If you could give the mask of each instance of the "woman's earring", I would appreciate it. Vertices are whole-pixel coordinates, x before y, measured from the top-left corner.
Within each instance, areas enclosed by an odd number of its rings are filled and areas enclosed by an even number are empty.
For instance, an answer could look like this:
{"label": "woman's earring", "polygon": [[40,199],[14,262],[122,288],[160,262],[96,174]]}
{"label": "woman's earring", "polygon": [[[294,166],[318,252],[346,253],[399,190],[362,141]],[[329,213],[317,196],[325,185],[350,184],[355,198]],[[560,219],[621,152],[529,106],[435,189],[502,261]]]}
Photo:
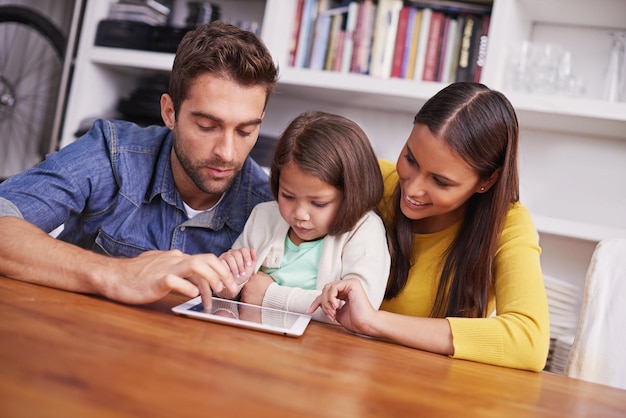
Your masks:
{"label": "woman's earring", "polygon": [[485,187],[481,187],[480,190],[482,192],[486,191],[485,190]]}

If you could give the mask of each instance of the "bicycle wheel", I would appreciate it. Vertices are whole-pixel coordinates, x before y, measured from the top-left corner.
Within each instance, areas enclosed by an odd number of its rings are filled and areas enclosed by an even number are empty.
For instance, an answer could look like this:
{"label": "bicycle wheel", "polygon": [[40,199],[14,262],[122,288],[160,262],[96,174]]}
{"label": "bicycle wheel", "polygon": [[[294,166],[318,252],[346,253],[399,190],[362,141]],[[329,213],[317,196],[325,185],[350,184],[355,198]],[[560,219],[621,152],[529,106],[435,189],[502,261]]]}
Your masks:
{"label": "bicycle wheel", "polygon": [[20,6],[0,6],[0,178],[5,178],[34,165],[43,159],[50,143],[62,74],[66,43],[64,35],[45,17],[33,10]]}

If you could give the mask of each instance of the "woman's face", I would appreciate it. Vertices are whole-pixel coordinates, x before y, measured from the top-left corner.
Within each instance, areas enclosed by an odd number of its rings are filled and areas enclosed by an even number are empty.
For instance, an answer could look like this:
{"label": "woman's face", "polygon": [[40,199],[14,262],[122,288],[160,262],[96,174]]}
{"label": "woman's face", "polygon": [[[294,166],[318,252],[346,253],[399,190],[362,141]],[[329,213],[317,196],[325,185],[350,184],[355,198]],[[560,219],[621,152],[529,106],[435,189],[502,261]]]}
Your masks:
{"label": "woman's face", "polygon": [[413,233],[432,233],[442,230],[461,219],[464,215],[468,199],[475,193],[484,191],[481,187],[487,188],[486,181],[480,181],[478,174],[456,153],[448,146],[444,139],[435,137],[425,124],[415,124],[407,141],[397,161],[397,170],[400,180],[401,191],[400,208],[403,214],[413,221]]}

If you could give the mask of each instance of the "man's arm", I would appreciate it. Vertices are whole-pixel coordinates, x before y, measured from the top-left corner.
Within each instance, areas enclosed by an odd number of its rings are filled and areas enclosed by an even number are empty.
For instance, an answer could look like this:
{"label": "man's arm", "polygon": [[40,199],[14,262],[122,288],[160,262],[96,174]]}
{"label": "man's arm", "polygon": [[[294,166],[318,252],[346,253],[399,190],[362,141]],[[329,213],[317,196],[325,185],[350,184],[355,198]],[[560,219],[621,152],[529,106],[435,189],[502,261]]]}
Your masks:
{"label": "man's arm", "polygon": [[57,240],[30,223],[17,217],[7,216],[0,218],[0,228],[2,239],[0,239],[0,274],[18,280],[75,292],[99,294],[111,299],[126,303],[137,304],[153,302],[162,298],[172,290],[190,297],[202,295],[204,299],[210,299],[213,291],[220,292],[226,287],[232,292],[236,292],[236,284],[228,266],[212,254],[187,255],[177,250],[169,251],[148,251],[137,257],[122,259],[103,256],[62,241]]}

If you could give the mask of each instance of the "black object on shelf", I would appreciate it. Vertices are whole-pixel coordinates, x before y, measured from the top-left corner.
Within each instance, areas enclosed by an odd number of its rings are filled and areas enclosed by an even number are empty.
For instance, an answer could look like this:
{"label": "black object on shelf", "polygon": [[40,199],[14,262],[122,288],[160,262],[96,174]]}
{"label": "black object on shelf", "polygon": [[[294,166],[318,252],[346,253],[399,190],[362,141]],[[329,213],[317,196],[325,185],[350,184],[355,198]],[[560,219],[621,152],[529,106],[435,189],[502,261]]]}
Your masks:
{"label": "black object on shelf", "polygon": [[165,125],[161,117],[160,102],[161,95],[168,91],[169,78],[169,74],[163,73],[158,73],[150,76],[139,78],[137,87],[128,98],[121,98],[118,103],[116,110],[122,115],[123,119],[131,121],[143,126],[152,125]]}
{"label": "black object on shelf", "polygon": [[99,22],[96,33],[95,45],[100,46],[142,50],[171,53],[175,53],[178,45],[184,36],[191,28],[187,28],[167,26],[155,26],[142,22],[132,21],[103,19]]}
{"label": "black object on shelf", "polygon": [[250,156],[259,164],[263,167],[270,168],[274,153],[277,138],[261,134],[260,134],[255,145],[251,151]]}

